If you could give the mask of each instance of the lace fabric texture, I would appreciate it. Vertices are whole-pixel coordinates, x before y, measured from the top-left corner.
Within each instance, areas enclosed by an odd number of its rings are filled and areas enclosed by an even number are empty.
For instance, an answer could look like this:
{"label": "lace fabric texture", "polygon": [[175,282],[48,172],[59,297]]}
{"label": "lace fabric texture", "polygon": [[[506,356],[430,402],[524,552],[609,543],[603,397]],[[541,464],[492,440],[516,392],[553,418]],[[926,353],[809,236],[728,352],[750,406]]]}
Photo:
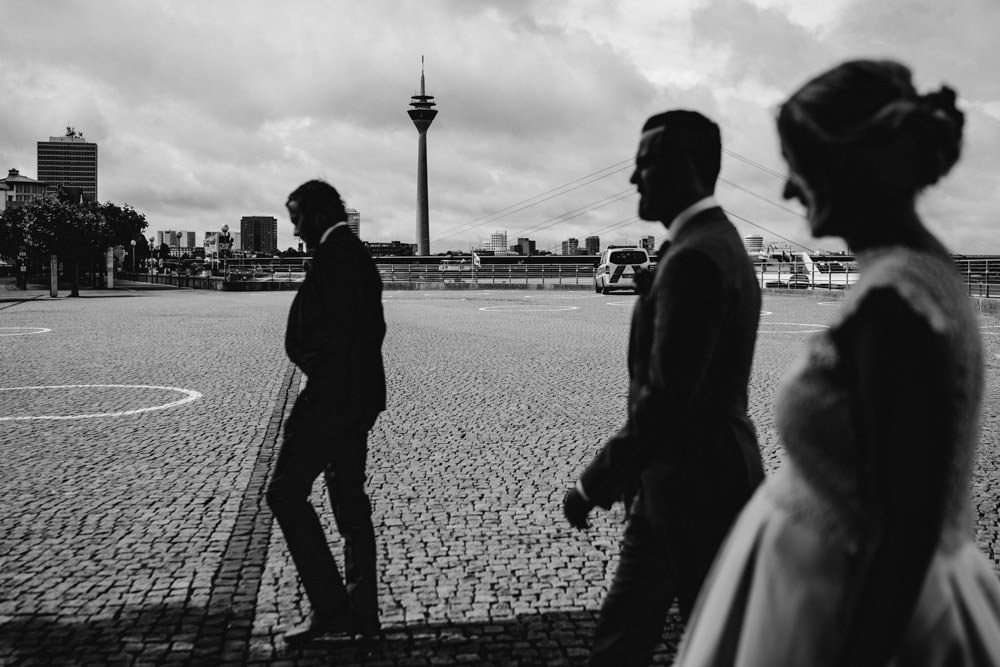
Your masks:
{"label": "lace fabric texture", "polygon": [[[863,462],[868,458],[856,429],[853,383],[845,352],[836,346],[838,328],[849,326],[867,296],[875,289],[892,289],[944,341],[951,375],[936,400],[942,421],[949,424],[949,439],[932,445],[948,449],[950,464],[945,502],[945,530],[941,537],[946,546],[955,546],[971,533],[969,483],[979,430],[978,418],[983,382],[981,343],[976,318],[953,266],[944,259],[927,253],[901,248],[887,248],[859,254],[863,278],[851,292],[828,330],[812,337],[805,352],[789,372],[776,394],[776,421],[790,459],[807,482],[822,498],[828,511],[837,515],[829,520],[863,532],[876,528],[866,523],[881,513],[871,506],[881,480],[872,478]],[[794,514],[800,498],[787,503]]]}
{"label": "lace fabric texture", "polygon": [[867,452],[856,426],[855,392],[846,350],[838,348],[838,330],[849,325],[872,290],[892,288],[943,342],[951,375],[940,389],[941,416],[951,426],[943,442],[930,444],[947,448],[950,460],[945,501],[946,517],[939,546],[930,563],[918,602],[891,666],[939,667],[1000,665],[1000,582],[991,562],[977,549],[972,530],[969,483],[978,432],[978,414],[983,388],[981,348],[977,322],[954,269],[944,257],[894,247],[859,255],[863,277],[846,299],[828,330],[811,338],[803,355],[789,370],[776,395],[776,421],[789,456],[783,468],[765,481],[740,515],[717,558],[690,621],[675,664],[684,667],[777,667],[834,665],[845,641],[865,550],[871,545],[872,518],[882,514],[872,507],[878,496],[872,488],[880,482],[864,463]]}

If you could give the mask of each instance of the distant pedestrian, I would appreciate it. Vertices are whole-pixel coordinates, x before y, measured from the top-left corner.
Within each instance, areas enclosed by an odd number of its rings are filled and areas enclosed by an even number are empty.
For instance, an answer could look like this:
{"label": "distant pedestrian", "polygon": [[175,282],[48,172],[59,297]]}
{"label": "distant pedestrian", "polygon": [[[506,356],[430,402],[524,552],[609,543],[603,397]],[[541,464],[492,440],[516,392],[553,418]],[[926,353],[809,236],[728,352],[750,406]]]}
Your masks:
{"label": "distant pedestrian", "polygon": [[[325,634],[377,634],[380,630],[376,574],[376,546],[369,499],[365,491],[368,432],[385,406],[385,379],[381,349],[386,330],[381,301],[382,283],[376,267],[360,241],[347,225],[345,208],[337,191],[329,183],[309,181],[290,194],[286,204],[296,235],[304,241],[313,255],[311,266],[292,303],[284,342],[288,356],[308,377],[285,424],[284,439],[267,492],[267,499],[281,528],[312,608],[309,622],[285,635],[287,642],[303,642]],[[345,579],[341,578],[318,517],[308,498],[318,475],[324,474],[333,514],[344,543]]]}
{"label": "distant pedestrian", "polygon": [[841,236],[856,253],[862,273],[829,329],[814,336],[775,394],[775,421],[788,452],[784,467],[764,484],[744,510],[714,566],[683,642],[678,664],[687,667],[885,666],[957,667],[1000,665],[1000,586],[993,565],[977,550],[970,494],[983,386],[983,360],[977,320],[949,252],[924,226],[914,207],[917,193],[946,174],[959,158],[964,118],[951,88],[921,95],[913,87],[910,70],[896,62],[861,60],[843,63],[808,82],[780,107],[777,124],[789,175],[784,196],[803,202],[814,237]]}
{"label": "distant pedestrian", "polygon": [[628,357],[630,379],[627,422],[603,447],[564,499],[564,512],[571,525],[583,529],[594,505],[607,509],[617,500],[624,500],[629,509],[618,569],[598,618],[591,658],[592,665],[647,665],[664,628],[666,617],[675,597],[685,619],[691,611],[706,573],[734,518],[764,476],[754,428],[747,415],[747,390],[761,306],[760,290],[741,237],[713,197],[721,161],[721,140],[718,126],[698,112],[675,110],[653,116],[644,125],[631,181],[638,186],[640,218],[663,222],[673,240],[662,245],[648,292],[640,296],[633,311]]}

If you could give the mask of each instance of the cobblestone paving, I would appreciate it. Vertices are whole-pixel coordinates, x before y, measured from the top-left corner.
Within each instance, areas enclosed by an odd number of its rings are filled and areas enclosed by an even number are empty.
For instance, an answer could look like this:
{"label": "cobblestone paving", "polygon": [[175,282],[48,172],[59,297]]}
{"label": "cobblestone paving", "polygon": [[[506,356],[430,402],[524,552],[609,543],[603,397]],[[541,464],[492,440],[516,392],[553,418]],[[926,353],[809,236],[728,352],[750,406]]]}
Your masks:
{"label": "cobblestone paving", "polygon": [[[127,289],[7,304],[0,312],[0,388],[34,387],[0,394],[0,664],[265,664],[278,665],[583,664],[597,611],[616,565],[622,510],[598,514],[586,535],[568,529],[560,518],[561,494],[604,439],[621,424],[625,403],[625,348],[633,296],[574,291],[385,292],[390,406],[371,433],[369,469],[379,551],[380,601],[385,637],[363,641],[336,640],[293,651],[280,637],[308,613],[280,532],[273,525],[262,494],[283,420],[302,378],[283,356],[281,341],[291,292],[243,293]],[[781,465],[781,449],[771,416],[773,388],[802,345],[840,306],[816,297],[766,296],[752,383],[752,414],[770,471]],[[1000,434],[1000,319],[982,316],[988,383],[974,491],[981,547],[999,564]],[[679,618],[672,614],[655,659],[669,663],[679,637]],[[14,417],[116,413],[158,408],[133,414],[73,419],[10,419]],[[336,532],[319,482],[313,495],[333,540]]]}

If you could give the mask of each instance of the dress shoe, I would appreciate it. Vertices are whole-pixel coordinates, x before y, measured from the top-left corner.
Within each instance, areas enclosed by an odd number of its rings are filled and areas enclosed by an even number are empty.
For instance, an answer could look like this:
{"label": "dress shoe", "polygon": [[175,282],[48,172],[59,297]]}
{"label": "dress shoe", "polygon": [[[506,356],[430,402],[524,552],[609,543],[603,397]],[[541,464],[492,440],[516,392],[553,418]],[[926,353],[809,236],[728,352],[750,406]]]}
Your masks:
{"label": "dress shoe", "polygon": [[353,622],[348,616],[333,614],[324,614],[312,612],[309,622],[296,627],[285,634],[284,638],[287,643],[294,644],[306,642],[327,635],[351,635],[355,631]]}
{"label": "dress shoe", "polygon": [[381,626],[378,616],[363,619],[355,617],[353,625],[355,633],[367,637],[372,637],[381,634]]}

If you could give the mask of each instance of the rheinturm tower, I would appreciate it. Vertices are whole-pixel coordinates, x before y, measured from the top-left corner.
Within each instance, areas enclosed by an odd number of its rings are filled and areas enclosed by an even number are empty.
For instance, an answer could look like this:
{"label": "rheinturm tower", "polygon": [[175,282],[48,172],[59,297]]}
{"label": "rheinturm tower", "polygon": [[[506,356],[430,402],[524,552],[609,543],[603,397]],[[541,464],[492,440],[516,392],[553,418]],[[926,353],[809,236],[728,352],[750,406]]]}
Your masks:
{"label": "rheinturm tower", "polygon": [[430,255],[430,248],[428,189],[426,135],[429,127],[438,112],[434,108],[433,96],[426,95],[423,61],[423,55],[421,61],[420,94],[412,96],[410,106],[414,108],[407,111],[419,134],[417,200],[417,242],[419,255]]}

